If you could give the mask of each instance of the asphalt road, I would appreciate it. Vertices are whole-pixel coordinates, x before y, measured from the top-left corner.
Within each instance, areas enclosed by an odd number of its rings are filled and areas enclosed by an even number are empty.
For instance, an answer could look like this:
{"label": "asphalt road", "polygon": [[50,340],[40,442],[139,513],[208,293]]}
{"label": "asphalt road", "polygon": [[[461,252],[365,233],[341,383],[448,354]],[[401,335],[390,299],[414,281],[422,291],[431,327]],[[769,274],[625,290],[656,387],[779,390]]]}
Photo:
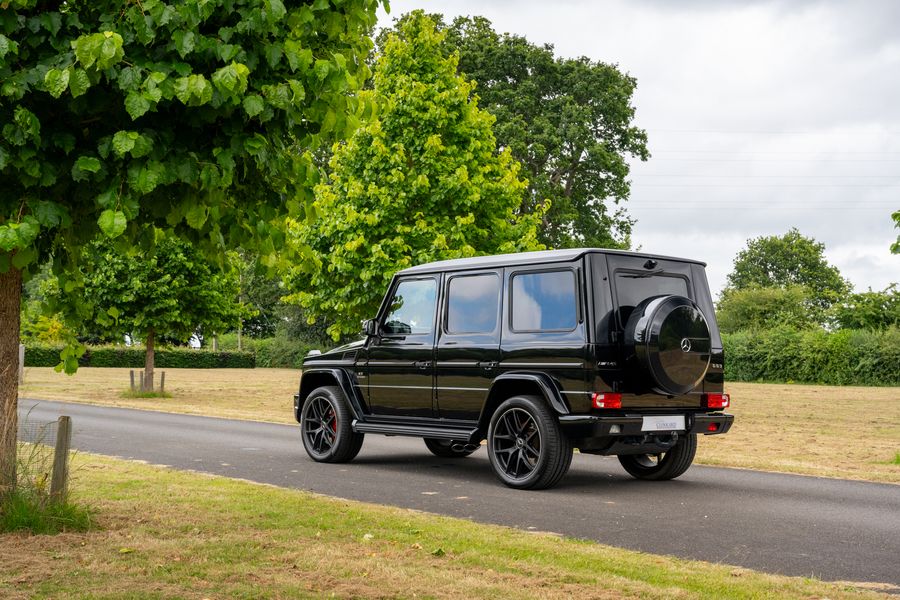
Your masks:
{"label": "asphalt road", "polygon": [[302,449],[299,427],[45,401],[20,400],[20,417],[32,422],[53,421],[62,413],[73,417],[75,449],[305,490],[333,496],[404,507],[530,530],[548,531],[631,549],[742,566],[774,573],[834,580],[890,583],[900,588],[900,486],[719,468],[694,466],[679,479],[668,482],[644,482],[629,478],[615,459],[576,454],[569,474],[552,490],[530,492],[507,489],[494,478],[484,449],[461,461],[432,457],[420,439],[369,435],[357,460],[345,465],[315,464]]}

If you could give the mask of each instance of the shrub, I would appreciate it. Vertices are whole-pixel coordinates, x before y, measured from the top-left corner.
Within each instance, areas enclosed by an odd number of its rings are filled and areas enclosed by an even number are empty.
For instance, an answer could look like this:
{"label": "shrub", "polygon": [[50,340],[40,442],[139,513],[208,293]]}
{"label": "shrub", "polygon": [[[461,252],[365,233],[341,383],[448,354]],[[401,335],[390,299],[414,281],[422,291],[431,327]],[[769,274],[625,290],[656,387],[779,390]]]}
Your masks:
{"label": "shrub", "polygon": [[798,330],[787,328],[778,328],[722,334],[726,357],[725,366],[727,379],[737,381],[791,382],[836,385],[900,386],[900,328],[891,327],[883,331],[841,330],[830,332],[820,329]]}
{"label": "shrub", "polygon": [[[155,350],[155,367],[160,368],[252,368],[256,367],[254,354],[250,352],[216,352],[186,348],[168,348]],[[144,347],[110,346],[89,346],[84,354],[79,360],[79,366],[89,367],[143,368],[145,357]],[[25,365],[36,367],[54,367],[60,362],[61,346],[26,346]]]}

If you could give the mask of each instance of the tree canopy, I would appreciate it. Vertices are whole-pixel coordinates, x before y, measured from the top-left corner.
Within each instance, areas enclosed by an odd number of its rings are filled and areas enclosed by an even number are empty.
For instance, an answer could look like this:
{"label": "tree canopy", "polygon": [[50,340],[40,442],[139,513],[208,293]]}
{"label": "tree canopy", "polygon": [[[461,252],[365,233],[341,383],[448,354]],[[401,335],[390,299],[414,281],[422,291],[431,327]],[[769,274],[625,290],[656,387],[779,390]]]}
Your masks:
{"label": "tree canopy", "polygon": [[173,237],[166,237],[157,243],[153,254],[129,255],[120,253],[108,242],[102,240],[92,245],[85,263],[85,299],[92,304],[105,307],[108,317],[92,323],[90,330],[110,337],[122,337],[126,335],[144,342],[147,352],[146,370],[152,383],[154,342],[161,336],[184,343],[200,329],[211,333],[222,332],[236,325],[243,312],[238,300],[239,285],[237,268],[219,269],[213,267],[192,245]]}
{"label": "tree canopy", "polygon": [[[522,176],[529,182],[517,212],[524,215],[542,211],[546,200],[551,201],[539,231],[539,240],[550,247],[629,247],[633,222],[623,206],[630,193],[628,157],[648,159],[646,132],[633,125],[635,110],[631,102],[637,81],[614,66],[587,58],[556,58],[552,45],[535,45],[522,36],[497,33],[485,17],[458,17],[447,27],[440,15],[431,15],[446,33],[443,48],[445,55],[459,54],[458,70],[478,84],[474,89],[480,106],[496,117],[494,132],[499,148],[509,149],[522,166]],[[377,40],[382,48],[391,33],[403,36],[403,24],[411,15],[403,15],[393,31],[383,31]]]}
{"label": "tree canopy", "polygon": [[525,184],[519,177],[519,166],[507,149],[499,153],[491,128],[494,118],[477,106],[472,82],[457,73],[456,56],[447,56],[442,45],[444,34],[436,32],[433,21],[420,12],[412,14],[400,27],[400,35],[388,36],[376,65],[371,96],[378,111],[348,141],[335,147],[328,180],[317,186],[314,209],[318,218],[308,225],[295,226],[296,244],[316,261],[317,269],[296,272],[291,279],[292,300],[301,304],[312,318],[334,318],[328,332],[334,337],[358,332],[361,319],[374,316],[392,274],[399,269],[432,260],[538,248],[536,226],[541,213],[523,217],[515,215],[523,200]]}
{"label": "tree canopy", "polygon": [[795,329],[805,329],[817,326],[823,321],[823,313],[821,309],[810,302],[810,292],[802,285],[789,285],[782,287],[764,287],[752,285],[741,289],[730,288],[724,291],[717,305],[716,315],[719,327],[723,333],[732,333],[743,330],[755,330],[786,326]]}
{"label": "tree canopy", "polygon": [[[0,263],[0,365],[16,365],[21,281],[50,254],[64,293],[73,304],[82,304],[70,261],[84,244],[99,234],[152,248],[157,228],[169,230],[216,255],[237,244],[259,251],[271,265],[284,241],[281,224],[285,214],[300,215],[318,175],[308,151],[323,139],[342,136],[354,127],[366,106],[354,92],[370,73],[364,58],[372,47],[367,35],[374,23],[378,0],[319,1],[286,7],[282,0],[186,0],[171,4],[160,0],[39,3],[34,0],[9,0],[0,4]],[[15,483],[16,369],[0,369],[0,490]]]}
{"label": "tree canopy", "polygon": [[900,293],[896,284],[892,284],[882,291],[874,291],[870,289],[865,292],[851,294],[834,304],[831,310],[835,323],[839,328],[879,330],[894,326],[900,327]]}
{"label": "tree canopy", "polygon": [[728,275],[728,287],[739,290],[754,287],[775,287],[802,286],[807,289],[812,303],[823,309],[830,306],[843,295],[849,293],[851,286],[841,275],[837,268],[829,264],[824,255],[824,244],[804,236],[795,227],[783,235],[763,236],[748,240],[747,247],[739,252],[735,259],[733,271]]}
{"label": "tree canopy", "polygon": [[[896,242],[892,244],[891,248],[891,252],[896,254],[900,254],[900,235],[898,235]],[[895,228],[900,228],[900,211],[895,211],[892,216],[895,224]]]}

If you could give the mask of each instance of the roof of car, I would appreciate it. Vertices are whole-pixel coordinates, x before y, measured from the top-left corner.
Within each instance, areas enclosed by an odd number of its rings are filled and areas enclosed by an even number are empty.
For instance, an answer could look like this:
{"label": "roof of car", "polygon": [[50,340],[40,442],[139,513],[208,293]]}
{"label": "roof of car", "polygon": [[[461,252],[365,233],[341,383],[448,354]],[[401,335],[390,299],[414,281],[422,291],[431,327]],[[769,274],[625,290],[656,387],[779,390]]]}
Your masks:
{"label": "roof of car", "polygon": [[706,266],[706,263],[697,260],[618,250],[594,248],[578,248],[543,251],[537,251],[508,254],[472,257],[437,261],[411,267],[398,272],[398,276],[439,271],[504,267],[508,266],[527,265],[548,262],[566,262],[575,260],[588,253],[611,254],[663,260],[671,260],[694,263]]}

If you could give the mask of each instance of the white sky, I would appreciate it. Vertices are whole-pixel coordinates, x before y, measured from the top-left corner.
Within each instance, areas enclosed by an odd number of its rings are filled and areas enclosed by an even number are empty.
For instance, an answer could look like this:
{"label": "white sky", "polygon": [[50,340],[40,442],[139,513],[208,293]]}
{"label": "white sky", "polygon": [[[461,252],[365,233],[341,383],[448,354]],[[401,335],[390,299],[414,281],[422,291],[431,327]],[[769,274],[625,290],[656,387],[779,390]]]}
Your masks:
{"label": "white sky", "polygon": [[827,257],[859,291],[900,281],[900,255],[890,255],[889,247],[898,234],[889,215],[900,208],[900,4],[891,0],[858,2],[779,0],[765,2],[696,0],[666,3],[662,0],[470,1],[392,0],[390,17],[380,12],[380,25],[414,8],[443,13],[449,22],[455,15],[483,15],[491,21],[496,31],[524,35],[530,42],[554,44],[557,56],[582,56],[616,65],[637,79],[635,123],[648,131],[651,160],[632,164],[632,196],[625,206],[637,221],[632,242],[643,251],[706,260],[714,296],[720,290],[738,252],[750,237],[785,233],[791,226],[825,244]]}

